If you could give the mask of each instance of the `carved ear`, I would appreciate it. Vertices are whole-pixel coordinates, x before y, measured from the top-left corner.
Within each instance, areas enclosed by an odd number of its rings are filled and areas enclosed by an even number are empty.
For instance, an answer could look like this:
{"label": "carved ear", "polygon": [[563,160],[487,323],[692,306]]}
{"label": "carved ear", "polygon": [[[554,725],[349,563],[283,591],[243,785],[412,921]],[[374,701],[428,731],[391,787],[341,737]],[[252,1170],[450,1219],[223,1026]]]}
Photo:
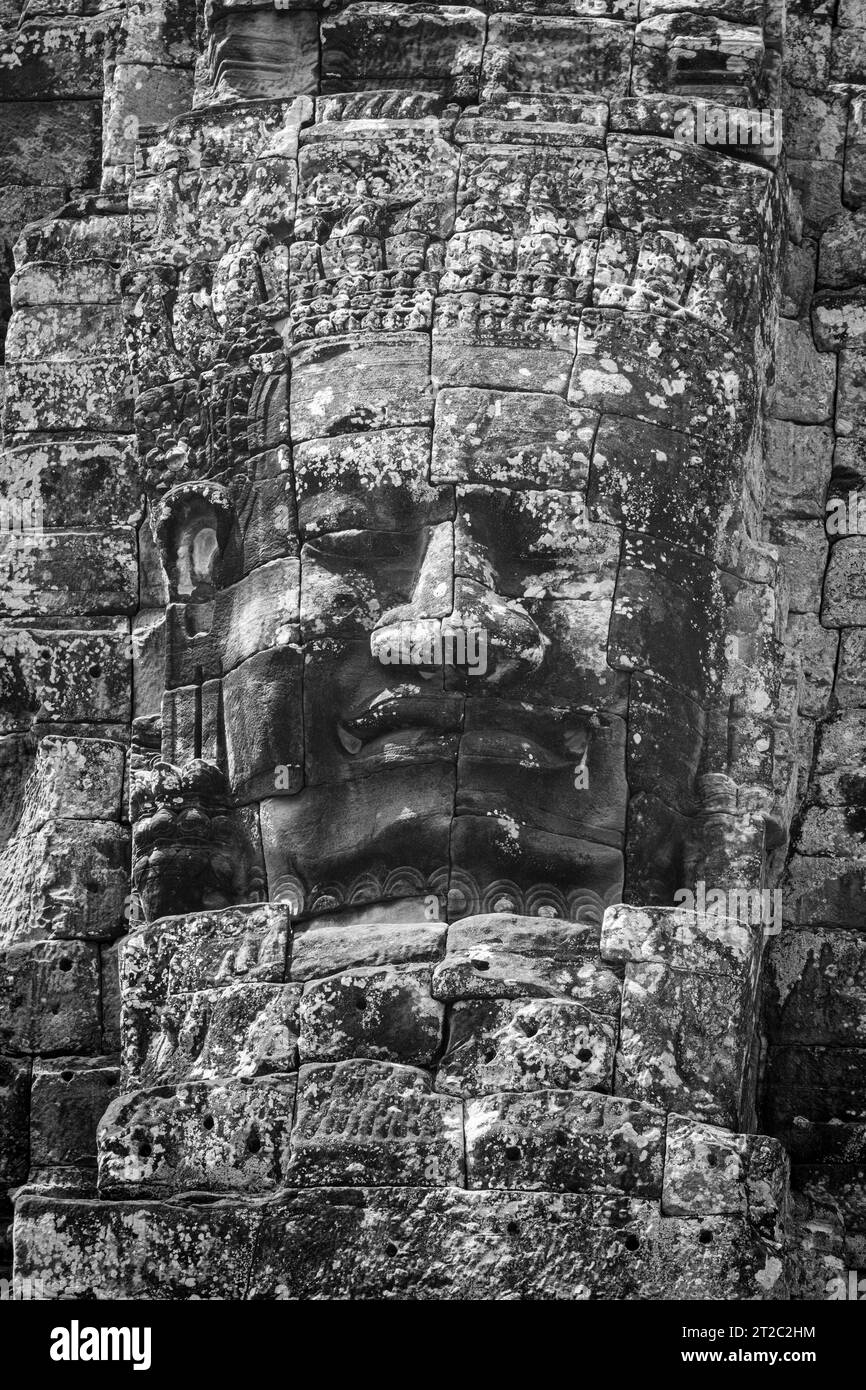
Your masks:
{"label": "carved ear", "polygon": [[224,489],[218,484],[203,482],[182,485],[173,489],[162,498],[154,518],[154,533],[169,586],[170,600],[177,602],[208,602],[216,592],[234,579],[232,559],[237,549],[237,521],[234,507]]}

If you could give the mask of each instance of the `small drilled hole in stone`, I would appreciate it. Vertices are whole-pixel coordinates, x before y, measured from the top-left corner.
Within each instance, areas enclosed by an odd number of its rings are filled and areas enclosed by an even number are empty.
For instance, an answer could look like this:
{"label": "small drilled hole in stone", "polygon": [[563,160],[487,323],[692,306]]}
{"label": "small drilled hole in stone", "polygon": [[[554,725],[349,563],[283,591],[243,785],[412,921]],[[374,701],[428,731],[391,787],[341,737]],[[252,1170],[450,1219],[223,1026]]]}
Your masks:
{"label": "small drilled hole in stone", "polygon": [[587,1062],[592,1059],[593,1054],[591,1048],[583,1047],[577,1052],[578,1060],[582,1062]]}
{"label": "small drilled hole in stone", "polygon": [[207,1130],[213,1129],[214,1125],[214,1119],[212,1115],[206,1114],[203,1119],[203,1127]]}
{"label": "small drilled hole in stone", "polygon": [[70,958],[62,957],[59,962],[59,967],[62,972],[69,972],[72,968],[72,962]]}
{"label": "small drilled hole in stone", "polygon": [[564,1147],[568,1145],[568,1135],[561,1129],[555,1132],[554,1137],[554,1141],[557,1146]]}
{"label": "small drilled hole in stone", "polygon": [[471,960],[472,967],[479,971],[487,971],[490,967],[489,961],[480,958]]}
{"label": "small drilled hole in stone", "polygon": [[150,1158],[152,1152],[152,1148],[150,1144],[146,1142],[139,1144],[139,1156],[144,1159]]}
{"label": "small drilled hole in stone", "polygon": [[717,1156],[714,1152],[710,1152],[707,1157],[708,1166],[712,1168],[716,1168],[718,1161]]}
{"label": "small drilled hole in stone", "polygon": [[519,1232],[519,1224],[515,1221],[512,1220],[507,1223],[506,1228],[506,1232],[510,1235],[517,1235]]}
{"label": "small drilled hole in stone", "polygon": [[385,1243],[384,1250],[385,1254],[389,1257],[394,1257],[397,1253],[397,1247],[393,1242],[389,1241]]}
{"label": "small drilled hole in stone", "polygon": [[108,1072],[105,1077],[105,1085],[113,1086],[119,1083],[119,1072]]}
{"label": "small drilled hole in stone", "polygon": [[624,1243],[626,1248],[630,1251],[635,1251],[639,1248],[640,1242],[638,1236],[632,1233],[626,1235]]}
{"label": "small drilled hole in stone", "polygon": [[64,1070],[61,1074],[61,1079],[66,1083],[70,1082],[73,1078],[74,1073],[70,1070]]}
{"label": "small drilled hole in stone", "polygon": [[50,1011],[53,1016],[57,1016],[60,1012],[60,1003],[55,1003],[52,1007]]}
{"label": "small drilled hole in stone", "polygon": [[522,1156],[522,1149],[518,1146],[510,1145],[505,1147],[505,1156],[508,1161],[519,1161]]}
{"label": "small drilled hole in stone", "polygon": [[699,1239],[702,1244],[706,1245],[712,1243],[714,1239],[714,1233],[710,1230],[702,1229],[699,1234]]}
{"label": "small drilled hole in stone", "polygon": [[102,672],[101,666],[97,663],[93,663],[88,668],[88,674],[95,679],[101,676]]}

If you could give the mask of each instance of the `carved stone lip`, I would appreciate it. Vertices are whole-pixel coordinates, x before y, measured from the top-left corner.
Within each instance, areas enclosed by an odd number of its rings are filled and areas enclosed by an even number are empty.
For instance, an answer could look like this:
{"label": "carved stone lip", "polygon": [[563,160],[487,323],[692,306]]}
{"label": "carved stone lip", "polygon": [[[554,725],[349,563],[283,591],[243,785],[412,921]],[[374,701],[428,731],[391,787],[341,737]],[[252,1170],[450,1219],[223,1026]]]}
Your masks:
{"label": "carved stone lip", "polygon": [[428,696],[400,695],[378,697],[361,711],[340,721],[338,726],[347,734],[360,741],[359,747],[388,733],[405,732],[460,733],[463,720],[463,698],[442,693]]}
{"label": "carved stone lip", "polygon": [[460,745],[460,757],[470,759],[473,764],[483,763],[502,764],[518,767],[523,770],[544,772],[572,768],[575,760],[556,755],[530,737],[496,729],[489,731],[476,731],[463,734]]}
{"label": "carved stone lip", "polygon": [[[491,728],[465,730],[464,717],[467,707],[463,695],[447,692],[419,695],[386,693],[337,723],[338,738],[346,750],[353,755],[389,735],[421,755],[431,742],[439,752],[453,744],[442,735],[460,735],[459,754],[477,765],[482,763],[504,765],[532,773],[554,772],[572,768],[579,760],[585,744],[573,755],[553,751],[543,735],[560,732],[550,727],[550,713],[495,700],[485,701],[485,713],[490,716]],[[527,736],[526,722],[537,724],[536,737]],[[561,734],[553,740],[560,742]]]}

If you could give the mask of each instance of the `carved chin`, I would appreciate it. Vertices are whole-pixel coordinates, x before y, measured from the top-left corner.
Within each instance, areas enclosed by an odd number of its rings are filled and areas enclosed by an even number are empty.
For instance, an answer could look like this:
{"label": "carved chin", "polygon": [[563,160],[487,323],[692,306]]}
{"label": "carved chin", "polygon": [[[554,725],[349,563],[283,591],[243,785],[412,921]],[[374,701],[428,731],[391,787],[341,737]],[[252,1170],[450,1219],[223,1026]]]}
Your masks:
{"label": "carved chin", "polygon": [[296,914],[319,914],[368,903],[415,899],[415,916],[455,917],[478,911],[516,912],[600,923],[604,905],[621,897],[624,861],[619,843],[601,843],[576,834],[560,834],[501,813],[456,814],[454,768],[428,767],[398,770],[349,783],[309,788],[295,798],[273,798],[261,804],[261,828],[271,901],[286,901]]}

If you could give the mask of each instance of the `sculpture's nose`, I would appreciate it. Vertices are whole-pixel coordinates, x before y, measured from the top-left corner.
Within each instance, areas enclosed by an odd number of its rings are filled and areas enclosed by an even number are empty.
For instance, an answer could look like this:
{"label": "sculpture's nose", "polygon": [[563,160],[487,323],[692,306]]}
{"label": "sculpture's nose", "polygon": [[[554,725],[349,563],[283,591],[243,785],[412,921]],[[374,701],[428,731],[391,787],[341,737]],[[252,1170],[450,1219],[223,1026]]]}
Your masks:
{"label": "sculpture's nose", "polygon": [[410,666],[429,677],[437,667],[454,668],[470,676],[484,677],[489,684],[501,684],[536,670],[542,663],[548,642],[519,600],[505,597],[497,590],[497,572],[493,548],[474,541],[471,548],[456,549],[453,523],[447,522],[432,528],[417,572],[410,601],[386,611],[371,634],[371,653],[384,664]]}

